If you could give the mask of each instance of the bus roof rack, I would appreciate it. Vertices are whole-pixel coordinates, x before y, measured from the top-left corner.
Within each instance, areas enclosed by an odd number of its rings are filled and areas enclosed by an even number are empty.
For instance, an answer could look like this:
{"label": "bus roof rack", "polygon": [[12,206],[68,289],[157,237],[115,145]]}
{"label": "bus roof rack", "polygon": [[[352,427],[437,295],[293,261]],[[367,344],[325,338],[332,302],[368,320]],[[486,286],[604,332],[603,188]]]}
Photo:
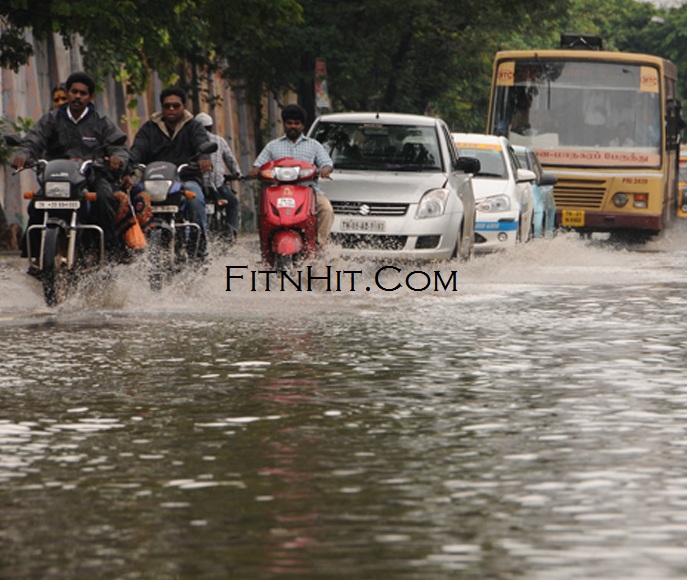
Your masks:
{"label": "bus roof rack", "polygon": [[601,37],[597,35],[570,33],[561,33],[560,38],[560,44],[561,48],[569,49],[590,50],[603,50],[603,42]]}

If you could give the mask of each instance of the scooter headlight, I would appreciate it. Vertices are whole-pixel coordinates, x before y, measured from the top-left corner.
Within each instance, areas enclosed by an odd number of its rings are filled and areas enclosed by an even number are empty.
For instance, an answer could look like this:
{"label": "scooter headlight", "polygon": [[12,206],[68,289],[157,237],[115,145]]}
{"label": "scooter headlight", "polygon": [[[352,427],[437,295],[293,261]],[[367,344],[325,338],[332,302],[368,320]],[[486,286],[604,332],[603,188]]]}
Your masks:
{"label": "scooter headlight", "polygon": [[300,171],[300,167],[297,166],[293,167],[274,167],[274,178],[278,181],[284,182],[295,181],[299,179]]}
{"label": "scooter headlight", "polygon": [[70,182],[60,182],[48,181],[45,185],[45,196],[48,198],[56,198],[65,199],[70,197]]}
{"label": "scooter headlight", "polygon": [[144,181],[144,189],[149,195],[152,202],[160,202],[165,200],[171,187],[173,182],[170,180],[151,180],[147,181]]}

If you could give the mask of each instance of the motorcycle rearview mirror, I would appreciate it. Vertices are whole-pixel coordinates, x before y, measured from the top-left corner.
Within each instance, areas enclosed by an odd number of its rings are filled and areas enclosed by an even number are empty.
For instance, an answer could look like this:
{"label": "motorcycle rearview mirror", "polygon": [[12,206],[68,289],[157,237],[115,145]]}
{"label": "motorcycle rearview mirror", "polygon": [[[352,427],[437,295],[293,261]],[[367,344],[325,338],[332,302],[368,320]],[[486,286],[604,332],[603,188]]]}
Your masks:
{"label": "motorcycle rearview mirror", "polygon": [[20,135],[12,134],[7,134],[2,136],[5,142],[8,146],[15,147],[21,146],[22,141],[21,137],[18,136]]}
{"label": "motorcycle rearview mirror", "polygon": [[217,143],[212,141],[207,141],[200,146],[198,153],[201,154],[208,154],[213,153],[217,151],[218,147]]}

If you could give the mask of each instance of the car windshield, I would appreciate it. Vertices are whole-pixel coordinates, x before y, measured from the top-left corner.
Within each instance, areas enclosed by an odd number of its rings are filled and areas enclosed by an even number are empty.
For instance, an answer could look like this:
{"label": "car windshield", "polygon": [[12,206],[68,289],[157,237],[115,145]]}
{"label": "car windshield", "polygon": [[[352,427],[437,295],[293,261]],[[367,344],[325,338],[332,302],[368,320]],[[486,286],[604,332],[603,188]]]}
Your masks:
{"label": "car windshield", "polygon": [[432,127],[409,125],[387,125],[376,123],[357,123],[319,122],[313,137],[321,142],[331,157],[337,169],[377,170],[390,171],[443,171],[436,130]]}
{"label": "car windshield", "polygon": [[504,158],[500,145],[482,144],[456,143],[459,156],[477,158],[480,162],[480,171],[474,177],[492,178],[497,179],[507,179],[507,172]]}

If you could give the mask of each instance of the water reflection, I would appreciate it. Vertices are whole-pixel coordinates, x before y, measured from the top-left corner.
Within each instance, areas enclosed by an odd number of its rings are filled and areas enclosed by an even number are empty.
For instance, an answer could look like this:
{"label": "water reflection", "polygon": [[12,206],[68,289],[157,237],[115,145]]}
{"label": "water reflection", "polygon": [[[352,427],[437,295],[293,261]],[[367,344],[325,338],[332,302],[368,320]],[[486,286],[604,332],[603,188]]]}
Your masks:
{"label": "water reflection", "polygon": [[[158,295],[148,292],[144,272],[124,270],[52,311],[43,307],[39,289],[11,260],[0,263],[0,279],[9,291],[0,296],[0,332],[4,355],[0,361],[0,576],[8,577],[221,578],[325,577],[388,578],[683,578],[687,496],[685,461],[687,401],[683,291],[686,236],[678,232],[637,252],[565,237],[458,265],[459,285],[455,292],[226,292],[223,260],[216,260],[202,279],[182,278]],[[353,267],[334,255],[332,264]]]}

